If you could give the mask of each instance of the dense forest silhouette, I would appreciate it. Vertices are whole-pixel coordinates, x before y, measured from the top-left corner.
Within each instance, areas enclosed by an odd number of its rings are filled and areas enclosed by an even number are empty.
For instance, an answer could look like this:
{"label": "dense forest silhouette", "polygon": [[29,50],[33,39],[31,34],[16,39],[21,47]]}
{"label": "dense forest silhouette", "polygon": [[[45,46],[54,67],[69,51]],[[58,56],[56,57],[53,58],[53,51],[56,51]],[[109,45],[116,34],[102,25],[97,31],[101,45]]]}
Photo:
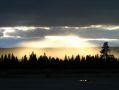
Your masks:
{"label": "dense forest silhouette", "polygon": [[71,57],[65,56],[64,59],[56,58],[50,56],[48,57],[44,52],[44,55],[41,55],[37,58],[36,54],[33,52],[30,54],[29,59],[26,55],[21,58],[23,59],[19,60],[16,56],[13,55],[15,54],[1,55],[0,60],[0,69],[18,69],[16,68],[25,69],[35,69],[33,68],[38,69],[74,69],[91,68],[119,68],[119,58],[115,58],[114,55],[111,55],[110,52],[111,51],[109,45],[108,47],[108,42],[104,42],[104,43],[100,52],[100,55],[97,55],[99,54],[93,56],[89,55],[85,56],[86,57],[78,55],[74,57],[73,54]]}

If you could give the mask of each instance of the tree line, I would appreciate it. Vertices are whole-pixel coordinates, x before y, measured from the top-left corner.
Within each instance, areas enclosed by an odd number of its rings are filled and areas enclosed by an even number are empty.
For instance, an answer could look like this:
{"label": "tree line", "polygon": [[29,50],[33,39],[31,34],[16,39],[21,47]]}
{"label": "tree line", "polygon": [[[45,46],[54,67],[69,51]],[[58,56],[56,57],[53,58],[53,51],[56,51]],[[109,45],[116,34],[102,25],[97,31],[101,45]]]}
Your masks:
{"label": "tree line", "polygon": [[100,52],[102,54],[98,55],[98,54],[93,56],[89,55],[88,55],[84,57],[85,56],[79,56],[81,55],[74,56],[72,55],[71,57],[65,56],[64,59],[56,58],[50,56],[48,57],[44,52],[44,55],[41,55],[37,58],[36,54],[33,52],[29,55],[29,59],[26,55],[21,58],[23,59],[19,60],[16,56],[13,55],[15,54],[1,55],[0,58],[0,69],[18,69],[16,68],[25,69],[45,69],[49,68],[54,69],[73,69],[90,68],[119,68],[119,58],[115,58],[113,54],[112,56],[110,53],[110,49],[108,45],[108,42],[104,42],[104,43]]}

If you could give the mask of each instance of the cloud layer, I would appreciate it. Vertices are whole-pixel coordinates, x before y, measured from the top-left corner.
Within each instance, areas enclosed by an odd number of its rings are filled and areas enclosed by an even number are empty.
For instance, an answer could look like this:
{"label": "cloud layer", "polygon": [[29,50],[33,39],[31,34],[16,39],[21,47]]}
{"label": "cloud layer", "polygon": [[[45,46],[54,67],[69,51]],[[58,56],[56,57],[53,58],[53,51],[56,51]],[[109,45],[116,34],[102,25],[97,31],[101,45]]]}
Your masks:
{"label": "cloud layer", "polygon": [[0,0],[0,26],[5,26],[24,25],[32,25],[39,26],[37,25],[50,26],[66,26],[64,25],[71,26],[82,26],[96,24],[119,24],[119,17],[118,19],[119,13],[119,1],[117,0],[77,0]]}
{"label": "cloud layer", "polygon": [[[119,42],[118,44],[119,38],[119,26],[117,25],[88,25],[90,26],[78,27],[61,26],[55,27],[57,26],[53,27],[54,26],[50,27],[44,27],[36,26],[38,27],[32,26],[24,26],[8,27],[0,27],[0,43],[1,41],[0,46],[3,47],[20,47],[20,45],[21,43],[30,42],[36,41],[39,42],[47,41],[47,44],[48,42],[45,37],[48,36],[64,36],[62,37],[69,36],[75,36],[85,41],[85,40],[98,46],[99,45],[105,41],[107,41],[111,42],[111,45],[114,46],[119,46]],[[51,42],[49,43],[55,43],[53,42],[55,41]],[[57,39],[56,41],[58,41]],[[75,38],[74,39],[75,41]]]}
{"label": "cloud layer", "polygon": [[9,27],[1,27],[0,30],[0,36],[3,37],[9,37],[22,38],[26,39],[24,38],[43,38],[45,36],[57,36],[55,35],[59,36],[74,35],[78,36],[82,38],[104,38],[113,39],[117,39],[119,38],[118,34],[119,36],[119,26],[115,25],[111,26],[112,25],[90,25],[92,26],[76,27],[70,27],[66,26],[60,27],[34,27],[36,26],[32,27],[34,26],[28,27],[30,26],[25,26]]}

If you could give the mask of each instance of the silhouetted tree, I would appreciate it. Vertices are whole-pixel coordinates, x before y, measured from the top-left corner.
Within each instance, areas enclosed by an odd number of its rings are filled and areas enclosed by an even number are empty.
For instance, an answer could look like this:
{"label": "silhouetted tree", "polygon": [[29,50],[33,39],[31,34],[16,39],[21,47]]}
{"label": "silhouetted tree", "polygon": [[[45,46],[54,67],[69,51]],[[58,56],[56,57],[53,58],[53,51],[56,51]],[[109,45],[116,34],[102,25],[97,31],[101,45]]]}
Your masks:
{"label": "silhouetted tree", "polygon": [[110,51],[109,45],[108,47],[108,42],[104,42],[103,47],[102,45],[102,50],[100,51],[101,55],[101,58],[106,59],[110,58],[109,57]]}
{"label": "silhouetted tree", "polygon": [[29,61],[30,67],[34,67],[37,63],[37,58],[35,53],[33,52],[32,52],[29,58]]}
{"label": "silhouetted tree", "polygon": [[100,51],[101,55],[97,55],[99,54],[93,56],[91,55],[82,56],[82,57],[79,55],[70,57],[66,55],[65,55],[64,59],[61,59],[57,57],[57,58],[49,56],[49,58],[44,52],[44,55],[40,55],[38,58],[38,60],[36,55],[33,51],[29,56],[29,57],[28,59],[26,55],[20,60],[15,56],[13,55],[15,54],[1,55],[0,60],[0,69],[11,69],[9,68],[14,69],[12,68],[17,69],[15,68],[30,69],[28,68],[33,69],[57,69],[55,70],[64,69],[78,69],[87,68],[85,69],[92,68],[119,68],[119,58],[115,58],[114,55],[110,55],[110,49],[108,45],[108,42],[104,42],[103,47],[102,45],[102,50]]}

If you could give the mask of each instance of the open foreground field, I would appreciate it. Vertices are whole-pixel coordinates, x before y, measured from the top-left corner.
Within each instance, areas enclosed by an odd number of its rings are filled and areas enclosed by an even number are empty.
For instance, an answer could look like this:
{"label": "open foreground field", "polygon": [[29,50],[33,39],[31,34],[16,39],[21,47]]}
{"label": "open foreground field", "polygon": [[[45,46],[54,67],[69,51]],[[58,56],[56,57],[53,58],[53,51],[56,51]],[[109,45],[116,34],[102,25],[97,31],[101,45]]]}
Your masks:
{"label": "open foreground field", "polygon": [[[48,74],[44,73],[40,74],[14,74],[8,75],[4,72],[3,72],[1,77],[0,78],[0,90],[102,90],[106,89],[109,90],[119,90],[119,73],[101,73],[76,73],[78,74],[73,73],[69,73],[65,74],[61,73],[52,73]],[[87,81],[82,81],[82,80],[86,80]]]}

